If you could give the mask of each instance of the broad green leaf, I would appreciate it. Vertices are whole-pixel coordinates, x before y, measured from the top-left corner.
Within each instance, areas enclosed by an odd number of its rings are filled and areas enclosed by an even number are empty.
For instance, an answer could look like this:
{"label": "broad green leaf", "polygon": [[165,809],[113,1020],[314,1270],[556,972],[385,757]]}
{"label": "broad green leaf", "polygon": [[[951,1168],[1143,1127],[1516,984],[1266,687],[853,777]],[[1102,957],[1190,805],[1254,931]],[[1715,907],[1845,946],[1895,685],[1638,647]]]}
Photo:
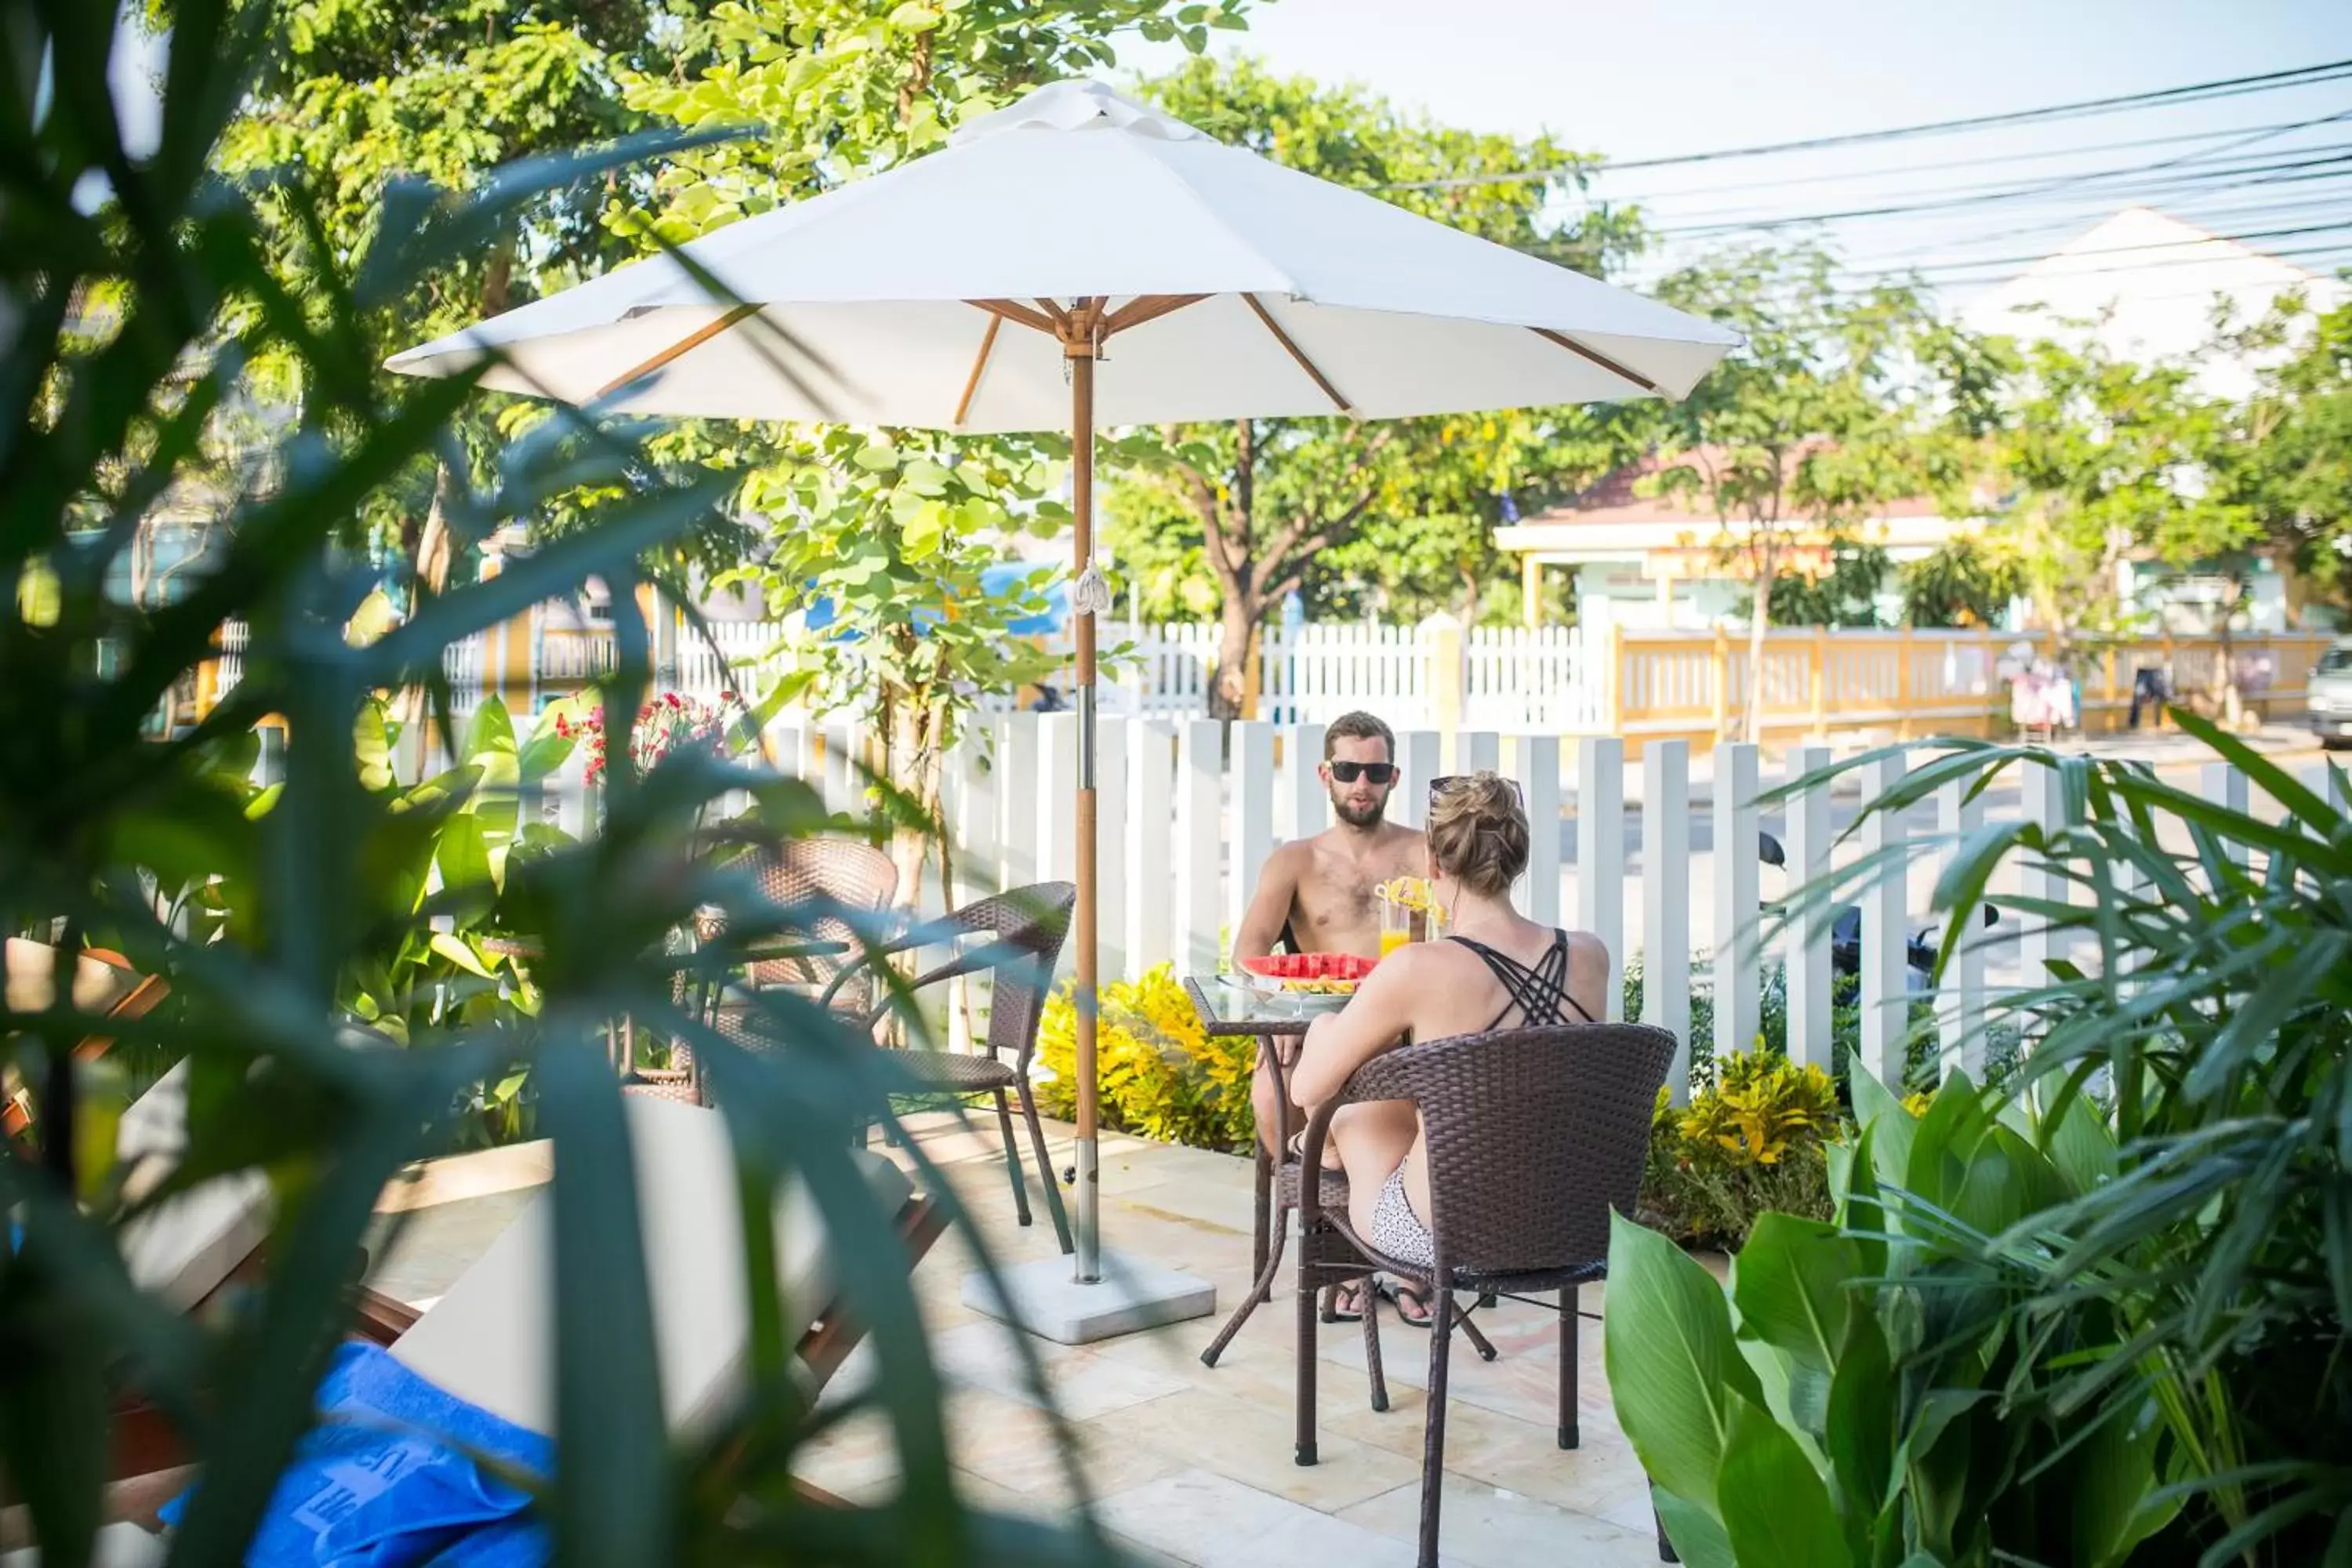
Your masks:
{"label": "broad green leaf", "polygon": [[1897,1389],[1891,1354],[1874,1312],[1866,1306],[1851,1315],[1830,1386],[1825,1444],[1842,1508],[1851,1519],[1866,1519],[1885,1505],[1894,1477]]}
{"label": "broad green leaf", "polygon": [[1727,1437],[1731,1403],[1741,1398],[1761,1405],[1761,1385],[1736,1346],[1725,1290],[1671,1240],[1613,1215],[1609,1277],[1612,1305],[1604,1328],[1605,1363],[1619,1418],[1654,1483],[1713,1512],[1717,1510],[1715,1479]]}
{"label": "broad green leaf", "polygon": [[503,702],[494,696],[486,698],[477,710],[464,742],[464,756],[467,762],[481,765],[490,754],[511,756],[516,749],[516,733],[512,721]]}
{"label": "broad green leaf", "polygon": [[1832,1225],[1769,1211],[1759,1217],[1734,1264],[1733,1292],[1743,1330],[1794,1358],[1801,1365],[1825,1375],[1832,1370],[1855,1299],[1850,1287],[1862,1276],[1862,1260],[1856,1248]]}
{"label": "broad green leaf", "polygon": [[493,972],[464,940],[449,932],[434,931],[429,940],[430,949],[460,969],[486,980],[494,978]]}
{"label": "broad green leaf", "polygon": [[1728,1435],[1717,1483],[1717,1498],[1726,1533],[1740,1568],[1841,1568],[1853,1561],[1826,1485],[1794,1439],[1759,1405],[1738,1398],[1731,1403]]}
{"label": "broad green leaf", "polygon": [[494,886],[488,850],[480,819],[468,814],[454,815],[442,825],[436,851],[436,864],[439,871],[443,889],[449,891]]}
{"label": "broad green leaf", "polygon": [[1651,1489],[1654,1511],[1681,1563],[1691,1568],[1739,1568],[1722,1524],[1706,1510],[1657,1486]]}

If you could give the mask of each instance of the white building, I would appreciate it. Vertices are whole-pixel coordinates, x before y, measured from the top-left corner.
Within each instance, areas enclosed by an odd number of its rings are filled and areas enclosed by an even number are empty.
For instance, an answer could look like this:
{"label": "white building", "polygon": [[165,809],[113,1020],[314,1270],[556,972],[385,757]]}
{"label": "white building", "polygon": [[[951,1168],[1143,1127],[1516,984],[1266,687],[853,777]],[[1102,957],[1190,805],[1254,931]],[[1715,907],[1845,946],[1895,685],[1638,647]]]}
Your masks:
{"label": "white building", "polygon": [[2234,400],[2250,395],[2263,360],[2210,351],[2217,300],[2239,326],[2259,321],[2282,296],[2299,291],[2315,312],[2334,309],[2352,295],[2341,282],[2144,205],[2120,211],[2009,280],[1976,296],[1959,311],[1963,324],[1977,332],[2067,342],[2094,339],[2114,358],[2145,363],[2166,360],[2196,363],[2195,386],[2206,395]]}
{"label": "white building", "polygon": [[[1541,605],[1540,577],[1548,569],[1569,572],[1580,625],[1591,629],[1620,626],[1631,630],[1702,630],[1740,619],[1753,591],[1745,571],[1745,523],[1721,521],[1696,496],[1643,494],[1643,481],[1662,467],[1654,457],[1614,472],[1570,502],[1496,530],[1497,546],[1520,556],[1531,625]],[[1932,498],[1913,497],[1889,501],[1845,532],[1857,542],[1880,546],[1895,566],[1926,556],[1955,538],[1981,528],[1979,519],[1949,520]],[[1828,566],[1826,541],[1802,529],[1781,557],[1781,570],[1811,574]],[[1891,572],[1880,593],[1880,619],[1890,626],[1901,619],[1900,594]],[[1685,459],[1706,466],[1705,449]]]}

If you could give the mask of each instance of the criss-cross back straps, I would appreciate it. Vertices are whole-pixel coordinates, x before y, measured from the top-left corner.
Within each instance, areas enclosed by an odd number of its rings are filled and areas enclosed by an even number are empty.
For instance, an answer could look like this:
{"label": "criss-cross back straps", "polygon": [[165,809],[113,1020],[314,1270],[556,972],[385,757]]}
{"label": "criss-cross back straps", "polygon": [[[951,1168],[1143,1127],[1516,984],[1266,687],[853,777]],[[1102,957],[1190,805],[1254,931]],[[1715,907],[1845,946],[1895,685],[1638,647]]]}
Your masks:
{"label": "criss-cross back straps", "polygon": [[1561,1011],[1563,1004],[1586,1023],[1595,1022],[1568,991],[1569,949],[1566,932],[1555,930],[1554,941],[1532,968],[1502,952],[1469,937],[1457,935],[1448,938],[1475,952],[1507,990],[1509,1001],[1487,1028],[1498,1028],[1515,1007],[1520,1011],[1522,1026],[1551,1026],[1567,1022]]}

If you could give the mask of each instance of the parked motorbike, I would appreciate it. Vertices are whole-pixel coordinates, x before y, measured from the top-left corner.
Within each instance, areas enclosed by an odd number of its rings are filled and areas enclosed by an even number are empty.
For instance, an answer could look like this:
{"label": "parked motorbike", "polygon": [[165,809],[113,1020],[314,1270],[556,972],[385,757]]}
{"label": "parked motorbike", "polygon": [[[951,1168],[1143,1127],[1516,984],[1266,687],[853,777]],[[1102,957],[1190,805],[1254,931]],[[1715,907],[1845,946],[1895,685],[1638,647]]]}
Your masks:
{"label": "parked motorbike", "polygon": [[[1862,912],[1858,905],[1841,904],[1833,906],[1830,930],[1830,951],[1833,976],[1860,976],[1863,952]],[[1931,990],[1934,970],[1941,946],[1942,925],[1931,923],[1906,933],[1906,958],[1909,990],[1922,994]],[[1767,831],[1759,835],[1759,859],[1764,865],[1786,871],[1786,857],[1782,844]],[[1989,902],[1983,906],[1983,924],[1989,928],[1999,923],[1999,910]],[[1779,900],[1764,900],[1762,906],[1767,912],[1778,913],[1785,906]]]}

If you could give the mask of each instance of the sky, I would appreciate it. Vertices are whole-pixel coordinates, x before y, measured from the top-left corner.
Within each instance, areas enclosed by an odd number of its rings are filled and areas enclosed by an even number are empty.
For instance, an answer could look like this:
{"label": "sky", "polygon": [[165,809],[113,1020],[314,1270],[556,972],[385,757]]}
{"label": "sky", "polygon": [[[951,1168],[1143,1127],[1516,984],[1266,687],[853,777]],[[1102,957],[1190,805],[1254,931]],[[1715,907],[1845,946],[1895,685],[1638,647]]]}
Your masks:
{"label": "sky", "polygon": [[[1248,33],[1215,33],[1218,52],[1248,51],[1281,71],[1362,84],[1403,108],[1445,123],[1528,137],[1547,131],[1573,149],[1630,162],[1904,126],[2183,86],[2352,58],[2352,3],[2301,0],[1978,0],[1970,5],[1826,0],[1278,0],[1254,5]],[[1954,301],[2016,268],[2008,258],[2042,255],[2135,199],[2272,250],[2321,271],[2352,261],[2352,167],[2257,168],[2352,152],[2352,75],[2329,81],[2184,104],[1839,150],[1602,174],[1591,192],[1612,201],[1640,201],[1661,228],[1741,224],[2063,184],[2036,194],[1820,226],[1861,278],[1921,264]],[[1784,226],[1672,236],[1653,268],[1728,238],[1792,237],[1804,229]],[[1179,46],[1125,47],[1122,65],[1156,71],[1181,60]],[[2339,122],[2281,129],[2337,114]]]}
{"label": "sky", "polygon": [[[1408,111],[1444,123],[1528,138],[1548,131],[1568,147],[1624,163],[1917,125],[2352,60],[2352,0],[1979,0],[1966,6],[1911,0],[1253,0],[1247,33],[1213,33],[1218,53],[1252,52],[1282,72],[1363,85]],[[1815,236],[1833,246],[1855,286],[1915,267],[1956,306],[2137,200],[2319,272],[2352,264],[2352,68],[2331,79],[2180,103],[1839,149],[1601,172],[1586,198],[1642,205],[1661,238],[1629,281],[1727,245]],[[134,145],[152,136],[153,95],[133,84],[153,62],[127,47],[117,58],[118,100]],[[1129,40],[1120,46],[1122,67],[1150,73],[1181,62],[1182,48]],[[1928,209],[1806,224],[1807,217],[1893,205]]]}

